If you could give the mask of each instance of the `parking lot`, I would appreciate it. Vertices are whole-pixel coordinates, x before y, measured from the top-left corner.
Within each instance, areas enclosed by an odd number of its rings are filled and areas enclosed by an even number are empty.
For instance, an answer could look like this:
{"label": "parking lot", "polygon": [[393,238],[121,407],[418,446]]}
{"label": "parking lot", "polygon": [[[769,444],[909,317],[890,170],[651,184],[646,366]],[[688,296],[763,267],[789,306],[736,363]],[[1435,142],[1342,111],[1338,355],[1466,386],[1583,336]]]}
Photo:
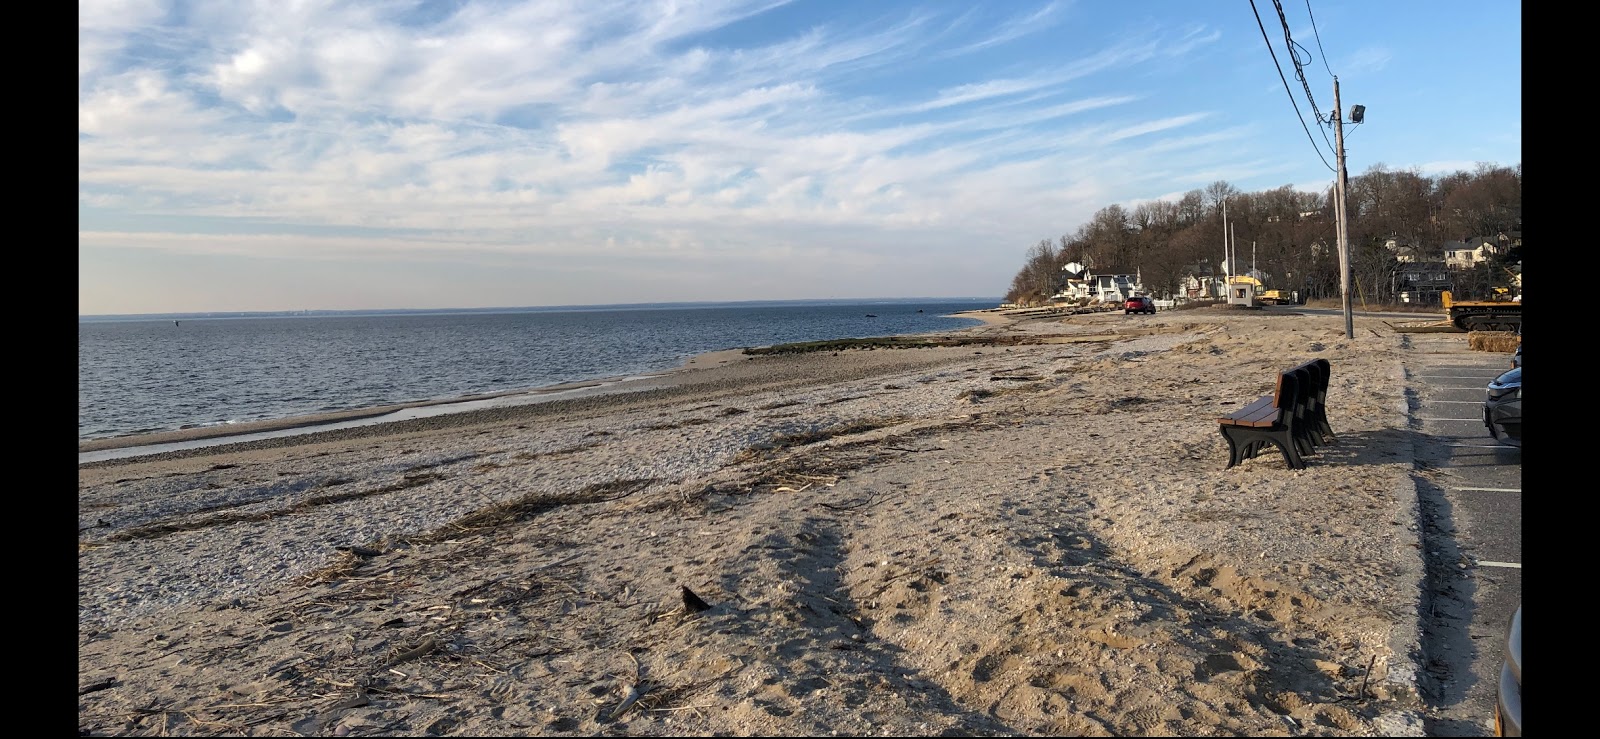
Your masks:
{"label": "parking lot", "polygon": [[1494,441],[1482,421],[1486,384],[1510,367],[1509,354],[1470,350],[1465,333],[1409,334],[1409,349],[1403,358],[1409,391],[1410,427],[1417,435],[1418,492],[1428,576],[1423,600],[1422,631],[1424,686],[1429,699],[1426,733],[1431,736],[1493,736],[1493,707],[1507,621],[1521,601],[1521,449]]}

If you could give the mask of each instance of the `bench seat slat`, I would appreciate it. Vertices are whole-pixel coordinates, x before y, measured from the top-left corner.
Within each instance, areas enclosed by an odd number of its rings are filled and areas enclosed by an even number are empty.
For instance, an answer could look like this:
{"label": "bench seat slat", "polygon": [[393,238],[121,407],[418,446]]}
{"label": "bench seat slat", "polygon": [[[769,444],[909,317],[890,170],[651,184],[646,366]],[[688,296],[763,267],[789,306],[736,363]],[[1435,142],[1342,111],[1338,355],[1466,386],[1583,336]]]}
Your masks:
{"label": "bench seat slat", "polygon": [[1269,404],[1258,408],[1248,414],[1229,416],[1218,421],[1224,425],[1230,425],[1267,428],[1275,425],[1280,417],[1280,409]]}
{"label": "bench seat slat", "polygon": [[1280,408],[1274,406],[1262,408],[1243,420],[1251,425],[1258,426],[1272,426],[1281,418]]}
{"label": "bench seat slat", "polygon": [[1268,426],[1277,418],[1278,412],[1275,395],[1263,396],[1242,408],[1218,419],[1223,425]]}
{"label": "bench seat slat", "polygon": [[1265,395],[1238,409],[1224,416],[1224,418],[1235,418],[1252,414],[1263,407],[1272,407],[1275,401],[1275,397],[1271,395]]}

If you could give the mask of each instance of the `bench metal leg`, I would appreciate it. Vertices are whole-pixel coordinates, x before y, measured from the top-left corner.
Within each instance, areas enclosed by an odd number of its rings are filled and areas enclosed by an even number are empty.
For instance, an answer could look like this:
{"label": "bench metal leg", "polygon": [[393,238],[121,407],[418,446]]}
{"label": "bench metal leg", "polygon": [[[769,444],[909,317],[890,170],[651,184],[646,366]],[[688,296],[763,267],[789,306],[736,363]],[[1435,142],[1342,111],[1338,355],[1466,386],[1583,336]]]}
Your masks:
{"label": "bench metal leg", "polygon": [[1262,429],[1222,425],[1218,426],[1229,447],[1229,461],[1226,468],[1232,468],[1243,461],[1254,457],[1270,444],[1279,450],[1288,466],[1293,469],[1302,469],[1306,466],[1300,450],[1302,441],[1288,429],[1284,428],[1269,431]]}
{"label": "bench metal leg", "polygon": [[1230,426],[1221,426],[1220,429],[1228,445],[1229,457],[1227,465],[1225,469],[1231,468],[1237,464],[1244,458],[1241,454],[1242,450],[1236,442],[1232,434],[1229,433]]}

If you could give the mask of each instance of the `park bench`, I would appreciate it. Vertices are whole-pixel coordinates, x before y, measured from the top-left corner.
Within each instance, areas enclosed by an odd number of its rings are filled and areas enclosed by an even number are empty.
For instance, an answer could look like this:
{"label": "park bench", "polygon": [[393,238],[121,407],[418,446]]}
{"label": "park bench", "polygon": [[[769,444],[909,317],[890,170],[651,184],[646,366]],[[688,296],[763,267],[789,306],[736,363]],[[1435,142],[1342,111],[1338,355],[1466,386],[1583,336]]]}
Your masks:
{"label": "park bench", "polygon": [[1229,447],[1228,469],[1255,456],[1269,446],[1278,448],[1290,468],[1304,469],[1304,458],[1315,453],[1315,447],[1331,442],[1334,438],[1326,414],[1326,393],[1332,365],[1324,358],[1308,361],[1279,373],[1274,393],[1262,397],[1219,420],[1219,427]]}

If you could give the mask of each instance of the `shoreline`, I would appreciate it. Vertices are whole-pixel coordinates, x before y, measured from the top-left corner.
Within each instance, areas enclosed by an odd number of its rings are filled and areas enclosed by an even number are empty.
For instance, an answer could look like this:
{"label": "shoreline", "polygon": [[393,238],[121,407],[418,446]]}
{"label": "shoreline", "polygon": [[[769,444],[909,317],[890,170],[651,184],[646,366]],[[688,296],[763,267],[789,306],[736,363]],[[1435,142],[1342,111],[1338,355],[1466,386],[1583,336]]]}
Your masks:
{"label": "shoreline", "polygon": [[[229,424],[221,424],[83,440],[79,441],[78,454],[167,445],[181,445],[214,440],[215,444],[227,444],[230,438],[290,431],[314,433],[322,427],[376,419],[410,410],[455,405],[472,405],[500,399],[529,396],[524,404],[548,402],[552,399],[540,396],[582,396],[584,392],[610,388],[610,392],[627,393],[651,380],[674,377],[689,371],[721,366],[747,358],[744,347],[705,352],[690,356],[677,366],[646,374],[614,376],[569,382],[531,388],[515,389],[450,398],[441,398],[299,415]],[[983,323],[947,332],[929,332],[955,334],[1012,323],[1015,319],[1003,316],[982,315],[977,311],[962,311],[944,317],[977,319]],[[891,336],[909,336],[922,334],[896,334]],[[459,413],[468,413],[473,409],[462,409]]]}

